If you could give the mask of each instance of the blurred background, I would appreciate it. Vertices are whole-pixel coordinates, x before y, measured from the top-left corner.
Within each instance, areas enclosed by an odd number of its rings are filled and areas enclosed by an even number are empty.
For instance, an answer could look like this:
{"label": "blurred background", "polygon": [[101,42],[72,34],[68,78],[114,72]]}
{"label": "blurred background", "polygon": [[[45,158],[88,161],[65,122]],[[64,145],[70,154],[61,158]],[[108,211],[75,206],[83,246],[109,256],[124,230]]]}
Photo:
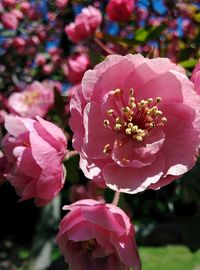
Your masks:
{"label": "blurred background", "polygon": [[[45,115],[46,119],[55,123],[64,129],[69,142],[69,147],[72,153],[64,162],[67,169],[67,179],[60,195],[45,207],[37,208],[32,200],[20,202],[13,188],[6,180],[4,176],[8,167],[4,155],[0,150],[0,270],[59,270],[68,269],[54,241],[60,219],[65,213],[61,210],[62,206],[83,198],[94,198],[100,200],[112,201],[114,194],[112,190],[102,190],[85,178],[79,167],[79,157],[73,150],[71,142],[72,135],[68,122],[70,117],[69,110],[69,102],[74,89],[80,82],[86,70],[92,68],[110,54],[140,53],[150,58],[157,57],[167,57],[184,67],[189,77],[199,60],[200,52],[200,2],[185,0],[172,1],[168,0],[135,0],[131,10],[124,18],[112,16],[107,7],[110,2],[105,0],[94,1],[64,0],[31,0],[27,1],[19,0],[0,0],[0,140],[6,133],[4,127],[4,118],[6,114],[11,113],[23,116],[21,110],[13,105],[11,96],[15,93],[23,93],[34,81],[39,81],[45,87],[53,91],[53,101]],[[129,216],[136,226],[137,238],[144,270],[200,270],[200,165],[198,161],[196,166],[182,177],[158,191],[149,190],[135,195],[122,194],[120,201],[120,206]],[[70,35],[66,26],[75,21],[84,7],[93,6],[100,11],[102,18],[101,22],[89,34],[75,40]]]}

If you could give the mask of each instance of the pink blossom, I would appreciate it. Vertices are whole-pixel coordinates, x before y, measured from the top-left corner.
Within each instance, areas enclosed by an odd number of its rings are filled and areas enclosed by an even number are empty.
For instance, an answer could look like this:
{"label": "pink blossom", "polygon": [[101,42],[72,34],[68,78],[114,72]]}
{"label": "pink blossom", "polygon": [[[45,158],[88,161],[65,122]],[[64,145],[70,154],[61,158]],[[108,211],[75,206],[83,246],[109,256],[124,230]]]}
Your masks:
{"label": "pink blossom", "polygon": [[195,67],[193,71],[191,76],[191,80],[194,84],[195,91],[199,94],[200,94],[200,60]]}
{"label": "pink blossom", "polygon": [[125,21],[125,22],[129,20],[133,11],[134,5],[134,0],[110,0],[106,8],[106,12],[110,20],[115,21]]}
{"label": "pink blossom", "polygon": [[86,186],[84,185],[72,185],[70,189],[69,198],[70,202],[75,202],[79,200],[86,199],[94,199],[103,202],[105,202],[103,193],[104,189],[100,188],[95,181],[88,181]]}
{"label": "pink blossom", "polygon": [[100,25],[102,20],[102,16],[100,11],[94,7],[90,6],[86,8],[83,8],[80,14],[78,14],[73,23],[71,23],[65,27],[65,32],[69,39],[74,42],[77,43],[86,39],[92,36],[96,30]]}
{"label": "pink blossom", "polygon": [[84,74],[89,67],[90,65],[90,60],[88,54],[82,53],[80,54],[76,54],[68,58],[68,79],[71,83],[75,84],[80,82]]}
{"label": "pink blossom", "polygon": [[69,0],[56,0],[55,3],[56,1],[56,6],[59,8],[63,9],[64,8],[67,6]]}
{"label": "pink blossom", "polygon": [[9,12],[5,12],[1,17],[1,22],[6,29],[16,30],[18,28],[19,22],[17,17],[15,13]]}
{"label": "pink blossom", "polygon": [[42,53],[38,53],[35,59],[36,64],[40,66],[42,66],[46,63],[47,59],[46,55]]}
{"label": "pink blossom", "polygon": [[186,76],[182,68],[165,58],[148,59],[139,54],[123,56],[113,55],[109,56],[92,70],[86,72],[80,86],[75,92],[70,104],[71,116],[70,125],[74,133],[73,142],[74,147],[81,155],[80,166],[86,176],[97,181],[105,181],[106,185],[114,190],[129,193],[136,193],[149,188],[157,189],[169,183],[191,169],[195,163],[200,140],[199,136],[200,122],[200,97],[194,90],[194,85]]}
{"label": "pink blossom", "polygon": [[45,64],[43,67],[43,71],[46,75],[50,75],[53,71],[54,68],[52,63],[48,63],[50,64]]}
{"label": "pink blossom", "polygon": [[29,2],[25,1],[21,2],[23,3],[20,3],[20,9],[24,14],[28,14],[28,13],[31,8],[31,4]]}
{"label": "pink blossom", "polygon": [[2,0],[2,3],[4,7],[12,7],[16,5],[16,0]]}
{"label": "pink blossom", "polygon": [[17,51],[22,52],[23,52],[26,44],[26,42],[23,38],[19,37],[15,37],[12,42],[12,45]]}
{"label": "pink blossom", "polygon": [[10,115],[6,116],[5,127],[9,133],[3,138],[3,150],[12,168],[6,175],[6,177],[14,187],[17,193],[21,197],[21,201],[26,200],[34,197],[36,205],[40,206],[46,204],[56,196],[63,186],[64,178],[64,173],[62,163],[66,150],[67,143],[63,132],[55,125],[39,117],[35,120]]}
{"label": "pink blossom", "polygon": [[131,267],[135,270],[141,269],[140,261],[134,237],[135,237],[135,233],[134,228],[126,214],[119,208],[111,204],[104,204],[94,200],[89,199],[79,201],[71,205],[63,207],[66,210],[72,211],[63,218],[60,224],[60,230],[57,236],[56,241],[62,253],[65,257],[65,261],[69,263],[70,269],[75,270],[127,270]]}
{"label": "pink blossom", "polygon": [[16,15],[16,16],[19,20],[23,19],[24,16],[22,12],[18,9],[14,9],[13,8],[12,13]]}
{"label": "pink blossom", "polygon": [[44,84],[37,81],[34,81],[34,82],[27,86],[23,91],[19,93],[12,93],[8,99],[8,105],[11,111],[16,114],[23,117],[28,117],[33,118],[37,115],[41,117],[45,116],[46,114],[53,105],[54,103],[54,95],[53,88],[49,86],[50,87],[46,87]]}

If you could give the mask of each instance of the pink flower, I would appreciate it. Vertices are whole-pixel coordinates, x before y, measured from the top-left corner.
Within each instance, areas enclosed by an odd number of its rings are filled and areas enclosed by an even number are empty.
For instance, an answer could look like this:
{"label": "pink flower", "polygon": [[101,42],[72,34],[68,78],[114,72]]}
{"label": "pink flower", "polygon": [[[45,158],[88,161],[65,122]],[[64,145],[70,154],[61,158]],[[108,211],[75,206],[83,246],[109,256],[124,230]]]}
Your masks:
{"label": "pink flower", "polygon": [[53,105],[54,103],[54,95],[53,88],[49,86],[50,87],[46,87],[44,84],[37,81],[34,81],[34,82],[27,86],[23,91],[19,93],[12,93],[8,99],[8,105],[13,113],[20,115],[18,116],[33,118],[37,115],[41,117],[44,117]]}
{"label": "pink flower", "polygon": [[5,124],[8,134],[3,140],[3,149],[6,156],[11,165],[12,169],[7,173],[6,177],[14,187],[17,193],[21,197],[21,201],[26,199],[35,198],[35,203],[39,206],[44,205],[54,198],[63,187],[64,177],[64,173],[62,163],[66,150],[67,143],[63,132],[55,125],[39,117],[35,120],[10,115],[6,117]]}
{"label": "pink flower", "polygon": [[77,43],[86,39],[92,36],[96,30],[100,25],[102,21],[102,16],[100,11],[94,7],[92,6],[88,6],[90,7],[84,8],[82,9],[81,13],[76,16],[74,23],[71,23],[65,27],[65,32],[69,39],[74,42]]}
{"label": "pink flower", "polygon": [[36,56],[35,61],[38,66],[42,66],[46,63],[47,59],[46,55],[42,53],[38,53]]}
{"label": "pink flower", "polygon": [[106,12],[110,20],[115,21],[125,21],[125,22],[129,20],[132,14],[134,6],[134,0],[110,0],[106,8]]}
{"label": "pink flower", "polygon": [[191,76],[191,80],[194,84],[195,91],[199,94],[200,94],[200,60],[195,67],[193,71]]}
{"label": "pink flower", "polygon": [[84,53],[80,54],[76,54],[68,58],[68,79],[71,83],[75,84],[80,82],[84,74],[89,67],[90,65],[90,60],[88,55]]}
{"label": "pink flower", "polygon": [[134,228],[126,214],[119,208],[111,204],[104,204],[97,201],[88,199],[79,201],[69,206],[64,207],[65,210],[70,210],[71,212],[64,217],[60,224],[60,230],[57,236],[56,241],[61,251],[72,270],[128,270],[130,266],[135,270],[141,269],[140,261],[134,237],[135,235]]}
{"label": "pink flower", "polygon": [[16,5],[16,0],[2,0],[2,3],[4,7],[12,7]]}
{"label": "pink flower", "polygon": [[105,181],[106,185],[114,190],[129,193],[137,193],[148,188],[157,189],[169,183],[191,169],[195,163],[200,140],[199,136],[200,120],[200,97],[194,90],[193,83],[189,81],[181,67],[164,58],[148,59],[139,54],[123,56],[112,55],[93,69],[86,72],[80,85],[71,100],[71,127],[74,133],[73,142],[74,148],[81,154],[80,167],[88,178],[100,181]]}
{"label": "pink flower", "polygon": [[18,28],[19,22],[16,14],[12,12],[8,12],[4,13],[1,17],[1,22],[6,29],[16,30]]}
{"label": "pink flower", "polygon": [[15,37],[12,41],[12,45],[17,51],[22,52],[24,51],[26,44],[26,42],[23,38],[19,37]]}
{"label": "pink flower", "polygon": [[20,3],[20,9],[24,14],[28,14],[28,13],[31,8],[31,4],[29,2],[25,1],[21,2],[23,3]]}
{"label": "pink flower", "polygon": [[55,3],[56,1],[56,5],[58,8],[62,8],[61,9],[66,7],[68,3],[69,0],[56,0]]}
{"label": "pink flower", "polygon": [[104,189],[100,188],[95,181],[88,181],[86,186],[84,185],[72,185],[70,189],[69,196],[69,201],[71,202],[75,202],[79,200],[86,199],[94,199],[103,202],[105,202],[103,194]]}

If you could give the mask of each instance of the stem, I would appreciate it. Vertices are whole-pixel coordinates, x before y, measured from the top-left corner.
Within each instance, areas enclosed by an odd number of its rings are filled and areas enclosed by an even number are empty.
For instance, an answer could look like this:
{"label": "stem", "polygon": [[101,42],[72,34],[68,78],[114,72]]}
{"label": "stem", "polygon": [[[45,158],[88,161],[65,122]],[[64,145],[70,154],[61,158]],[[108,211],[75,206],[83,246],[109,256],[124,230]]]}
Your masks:
{"label": "stem", "polygon": [[115,54],[115,52],[106,46],[99,38],[95,37],[94,36],[94,40],[99,47],[104,50],[107,54],[112,55],[110,54]]}
{"label": "stem", "polygon": [[116,191],[114,196],[112,204],[116,206],[118,205],[119,200],[120,196],[120,192],[118,192]]}

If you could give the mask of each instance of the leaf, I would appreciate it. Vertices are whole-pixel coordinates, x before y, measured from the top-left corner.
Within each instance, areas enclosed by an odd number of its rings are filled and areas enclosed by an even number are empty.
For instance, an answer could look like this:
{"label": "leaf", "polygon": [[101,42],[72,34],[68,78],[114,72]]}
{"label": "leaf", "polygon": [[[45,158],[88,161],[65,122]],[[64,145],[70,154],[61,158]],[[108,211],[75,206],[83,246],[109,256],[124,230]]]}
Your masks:
{"label": "leaf", "polygon": [[135,41],[145,42],[159,38],[162,33],[166,28],[166,25],[162,24],[163,25],[155,26],[154,26],[148,29],[144,28],[142,28],[136,31],[135,34],[135,38],[134,36]]}
{"label": "leaf", "polygon": [[197,13],[194,17],[194,19],[196,22],[200,22],[200,13]]}
{"label": "leaf", "polygon": [[90,58],[92,66],[94,66],[103,61],[104,59],[104,57],[100,54],[99,54],[95,51],[94,50],[90,50],[89,53]]}
{"label": "leaf", "polygon": [[185,68],[192,68],[197,64],[198,60],[196,59],[190,59],[188,60],[187,60],[179,62],[180,65]]}

